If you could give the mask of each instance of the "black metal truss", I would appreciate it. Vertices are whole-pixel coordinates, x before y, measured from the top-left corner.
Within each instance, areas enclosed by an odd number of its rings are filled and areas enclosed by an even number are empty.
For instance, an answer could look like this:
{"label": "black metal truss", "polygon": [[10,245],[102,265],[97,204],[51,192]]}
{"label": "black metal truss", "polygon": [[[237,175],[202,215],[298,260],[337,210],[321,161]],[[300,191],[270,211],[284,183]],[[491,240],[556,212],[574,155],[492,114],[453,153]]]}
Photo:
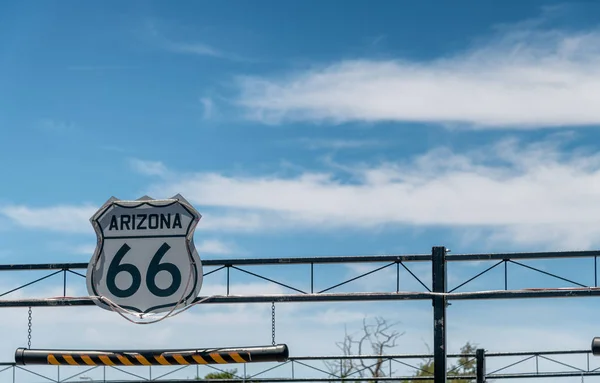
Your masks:
{"label": "black metal truss", "polygon": [[[568,351],[507,352],[485,353],[486,364],[497,365],[485,374],[485,380],[497,380],[531,378],[572,377],[583,378],[600,376],[600,367],[593,368],[591,364],[591,350],[570,350]],[[374,381],[374,377],[360,376],[358,370],[344,377],[338,376],[334,373],[326,370],[325,362],[341,362],[349,359],[367,361],[381,358],[374,355],[364,355],[360,356],[316,356],[290,357],[288,361],[250,374],[245,370],[233,379],[219,379],[219,382],[340,382]],[[95,382],[126,383],[145,381],[170,382],[189,382],[198,380],[185,378],[172,378],[173,374],[183,371],[191,372],[195,376],[201,375],[197,366],[171,366],[168,372],[155,373],[155,367],[149,366],[146,374],[136,374],[119,367],[109,366],[89,367],[77,373],[65,374],[58,373],[53,377],[35,372],[33,367],[18,366],[13,363],[0,363],[0,381],[10,382],[9,376],[16,377],[11,382],[18,383],[15,372],[20,371],[32,374],[51,382],[69,382],[95,370],[106,376],[106,371],[114,370],[124,374],[128,378],[91,380]],[[395,354],[383,356],[388,376],[375,378],[379,381],[431,380],[433,375],[415,377],[395,373],[395,367],[403,366],[415,371],[420,370],[414,363],[418,360],[431,360],[433,355],[426,354]],[[299,376],[295,372],[301,366],[317,374],[310,376]],[[465,379],[476,379],[476,376],[466,375],[453,377],[449,369],[448,380]],[[531,360],[534,364],[515,373],[510,370]],[[449,353],[448,358],[467,357],[475,360],[476,354],[459,355]],[[564,358],[576,356],[580,365],[576,365],[571,361],[565,362]],[[224,372],[221,368],[208,365],[204,368]],[[275,377],[262,377],[267,373],[277,370]],[[505,362],[501,359],[517,358],[516,361]],[[547,362],[545,367],[539,365],[541,361]]]}
{"label": "black metal truss", "polygon": [[[326,257],[258,258],[219,260],[203,260],[203,266],[207,269],[213,269],[203,274],[207,276],[217,272],[225,272],[227,276],[227,290],[225,294],[207,299],[201,304],[235,303],[306,302],[380,301],[393,300],[429,300],[436,296],[432,291],[429,284],[417,276],[410,268],[411,263],[431,262],[432,256],[423,254],[409,255],[354,256]],[[444,293],[448,300],[469,300],[578,297],[587,297],[600,296],[598,284],[597,259],[600,255],[600,251],[569,251],[563,252],[508,253],[447,255],[445,262],[498,261],[493,265],[451,288]],[[74,270],[87,268],[88,263],[50,263],[48,264],[26,264],[0,265],[0,271],[31,271],[49,270],[49,274],[0,294],[0,307],[79,306],[91,306],[95,303],[88,297],[65,297],[67,286],[67,274],[86,277]],[[550,260],[567,258],[587,258],[593,260],[593,274],[594,284],[586,284],[557,275],[523,263],[524,260]],[[356,264],[359,263],[384,264],[369,271],[319,290],[314,289],[315,275],[315,265],[332,264]],[[239,295],[229,294],[231,270],[255,277],[288,289],[293,293],[266,295]],[[265,276],[259,273],[246,270],[243,266],[268,266],[293,267],[297,265],[310,265],[310,273],[308,277],[311,286],[304,289]],[[359,279],[378,272],[386,269],[394,269],[396,281],[395,286],[388,291],[378,292],[348,292],[336,293],[331,291]],[[509,265],[528,269],[566,283],[566,287],[554,288],[543,287],[513,290],[509,289]],[[63,276],[63,297],[53,297],[53,299],[1,299],[6,295],[59,274]],[[463,292],[456,291],[502,265],[504,269],[504,290],[467,291]],[[422,286],[422,291],[400,291],[400,271],[405,271]]]}
{"label": "black metal truss", "polygon": [[[600,296],[598,284],[597,261],[600,251],[540,252],[532,253],[463,254],[453,255],[447,254],[445,248],[435,247],[430,254],[327,257],[255,258],[248,259],[204,260],[205,276],[224,272],[226,280],[226,293],[203,300],[202,304],[239,303],[304,302],[322,302],[431,300],[438,311],[449,300],[516,299],[531,298],[584,297]],[[54,264],[32,264],[0,265],[0,272],[48,271],[48,274],[0,293],[0,307],[41,307],[91,306],[95,304],[90,297],[67,297],[67,288],[70,281],[69,275],[84,279],[85,275],[75,270],[87,268],[88,263],[58,263]],[[569,377],[600,376],[600,367],[594,370],[590,366],[590,351],[556,351],[552,352],[508,353],[485,354],[488,363],[496,358],[522,356],[523,359],[500,368],[488,366],[486,378],[491,379]],[[295,381],[299,382],[318,381],[364,381],[373,379],[353,376],[348,379],[329,375],[321,368],[310,366],[310,362],[336,359],[344,361],[344,357],[325,357],[313,356],[292,358],[287,362],[250,376],[253,382]],[[229,293],[233,274],[241,274],[266,281],[286,289],[289,293],[270,295],[237,295]],[[372,269],[341,281],[331,282],[325,287],[316,288],[315,270],[319,265],[374,264]],[[578,277],[587,277],[591,282],[584,282],[546,271],[526,262],[581,258],[589,261]],[[15,299],[4,299],[12,293],[50,278],[62,276],[63,295],[58,297]],[[560,283],[560,287],[543,285],[530,288],[509,289],[510,275],[514,269],[523,269],[542,274]],[[451,287],[446,286],[447,264],[474,262],[493,262],[490,266]],[[301,267],[309,265],[306,286],[296,286],[297,281],[288,281],[270,277],[255,269],[262,266],[277,267]],[[374,292],[364,292],[352,290],[353,282],[385,270],[393,276],[388,290]],[[463,291],[465,287],[495,270],[503,270],[503,289],[481,289],[474,291]],[[510,372],[510,368],[533,359],[555,362],[565,369],[560,371],[545,371],[541,370]],[[586,354],[587,367],[583,368],[555,360],[553,355]],[[391,365],[396,364],[408,367],[416,367],[404,361],[408,359],[430,358],[430,355],[390,355],[384,357]],[[39,374],[29,368],[6,363],[0,366],[0,374],[12,371],[22,370],[52,381],[60,381]],[[313,378],[294,376],[294,365],[307,367],[327,375]],[[431,281],[425,281],[414,271],[413,264],[431,264],[433,273]],[[290,365],[292,371],[290,376],[275,378],[261,378],[261,374]],[[167,382],[181,382],[186,380],[167,380],[176,370],[155,378],[145,378],[122,369],[117,369],[137,379]],[[405,273],[416,282],[417,288],[414,292],[401,289],[401,273]],[[435,377],[409,378],[413,380],[433,380],[437,383],[447,381],[444,371],[438,371]],[[445,329],[435,329],[435,342],[437,346],[445,344]],[[445,363],[446,358],[457,357],[438,353],[434,358]],[[382,381],[408,379],[408,377],[389,377],[376,379]],[[452,373],[448,372],[447,380],[453,380]],[[445,320],[445,313],[440,311],[438,315]],[[431,286],[434,279],[438,285]],[[359,358],[369,359],[368,355]],[[233,381],[245,381],[241,378]]]}

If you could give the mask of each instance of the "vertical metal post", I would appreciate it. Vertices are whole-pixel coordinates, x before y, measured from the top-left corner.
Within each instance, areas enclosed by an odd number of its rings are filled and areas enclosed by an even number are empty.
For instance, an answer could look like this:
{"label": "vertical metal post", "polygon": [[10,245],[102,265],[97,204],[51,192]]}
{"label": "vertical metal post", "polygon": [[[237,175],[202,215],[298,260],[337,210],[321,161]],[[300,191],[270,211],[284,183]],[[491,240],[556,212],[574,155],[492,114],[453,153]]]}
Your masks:
{"label": "vertical metal post", "polygon": [[485,363],[485,350],[483,349],[477,349],[476,352],[476,382],[479,383],[485,383],[485,370],[486,372]]}
{"label": "vertical metal post", "polygon": [[230,292],[230,268],[228,265],[226,268],[226,282],[227,294],[225,295],[229,296]]}
{"label": "vertical metal post", "polygon": [[400,262],[396,262],[396,292],[399,292],[400,288]]}
{"label": "vertical metal post", "polygon": [[311,262],[311,269],[310,267],[311,275],[311,294],[314,293],[314,263]]}
{"label": "vertical metal post", "polygon": [[[434,313],[434,383],[447,383],[447,361],[446,338],[446,313],[447,299],[445,296],[437,295],[432,298]],[[447,280],[446,259],[447,249],[444,247],[437,246],[432,248],[432,289],[434,293],[446,293],[447,289]]]}

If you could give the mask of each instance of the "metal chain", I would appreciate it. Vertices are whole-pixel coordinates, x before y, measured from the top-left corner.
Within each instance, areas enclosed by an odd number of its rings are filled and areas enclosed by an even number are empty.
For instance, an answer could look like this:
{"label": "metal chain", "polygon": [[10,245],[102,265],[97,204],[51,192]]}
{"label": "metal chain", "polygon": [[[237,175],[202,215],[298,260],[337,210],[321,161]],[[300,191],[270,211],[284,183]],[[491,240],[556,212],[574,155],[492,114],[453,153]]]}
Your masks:
{"label": "metal chain", "polygon": [[272,345],[274,345],[276,344],[275,337],[275,305],[273,301],[272,304],[271,310],[272,316]]}
{"label": "metal chain", "polygon": [[28,312],[28,349],[31,349],[31,341],[32,335],[31,337],[32,329],[32,311],[31,307],[29,307]]}

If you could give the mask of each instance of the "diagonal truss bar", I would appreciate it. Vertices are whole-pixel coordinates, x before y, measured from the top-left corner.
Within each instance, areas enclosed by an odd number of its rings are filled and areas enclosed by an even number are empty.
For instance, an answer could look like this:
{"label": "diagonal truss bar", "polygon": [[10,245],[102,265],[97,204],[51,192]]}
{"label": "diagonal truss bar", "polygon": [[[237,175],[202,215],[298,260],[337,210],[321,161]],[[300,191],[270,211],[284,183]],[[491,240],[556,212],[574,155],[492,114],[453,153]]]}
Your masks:
{"label": "diagonal truss bar", "polygon": [[316,294],[320,294],[336,288],[364,277],[384,269],[391,266],[395,264],[397,262],[393,262],[388,264],[360,275],[342,282],[323,290],[320,291]]}
{"label": "diagonal truss bar", "polygon": [[204,277],[219,271],[227,267],[228,266],[224,266],[220,267],[216,269],[209,272],[203,274],[203,278]]}
{"label": "diagonal truss bar", "polygon": [[64,270],[66,271],[79,276],[85,278],[87,278],[86,275],[84,275],[80,273],[73,271],[69,269]]}
{"label": "diagonal truss bar", "polygon": [[[370,365],[366,366],[362,366],[364,367],[360,369],[357,369],[356,371],[349,373],[347,377],[354,376],[352,375],[358,374],[368,369],[369,369],[374,366],[378,363],[380,362],[376,361]],[[363,376],[361,375],[360,375],[361,377]]]}
{"label": "diagonal truss bar", "polygon": [[192,365],[185,365],[174,370],[166,373],[157,377],[149,379],[152,381],[155,380],[158,380],[166,376],[170,375],[187,368],[191,366]]}
{"label": "diagonal truss bar", "polygon": [[270,282],[295,291],[299,292],[303,294],[308,294],[308,293],[302,290],[293,287],[283,283],[277,281],[249,271],[239,268],[235,266],[229,266],[234,269],[245,273],[253,276]]}
{"label": "diagonal truss bar", "polygon": [[459,364],[446,372],[449,374],[452,373],[456,371],[460,368],[464,366],[468,363],[469,363],[476,359],[474,358],[467,358],[467,360],[462,363]]}
{"label": "diagonal truss bar", "polygon": [[203,366],[205,366],[217,371],[224,373],[230,373],[237,379],[246,381],[245,380],[247,379],[245,378],[232,373],[231,372],[232,371],[226,371],[209,364],[207,364]]}
{"label": "diagonal truss bar", "polygon": [[12,368],[14,368],[14,366],[9,366],[5,368],[0,370],[0,374],[1,373]]}
{"label": "diagonal truss bar", "polygon": [[507,262],[503,260],[498,262],[492,266],[472,277],[449,291],[451,293],[453,292],[474,280],[490,271],[499,265],[505,262]]}
{"label": "diagonal truss bar", "polygon": [[62,272],[64,271],[62,269],[35,280],[8,291],[2,294],[0,294],[0,297],[7,295],[11,293],[19,290],[26,287],[39,282],[53,276]]}
{"label": "diagonal truss bar", "polygon": [[67,378],[63,379],[61,379],[61,381],[65,382],[73,378],[81,375],[92,370],[96,369],[101,366],[93,366],[83,371],[73,375]]}
{"label": "diagonal truss bar", "polygon": [[546,272],[542,270],[536,268],[516,261],[510,260],[507,261],[515,264],[538,272],[564,281],[577,285],[581,287],[590,287],[585,285],[562,277],[552,273]]}
{"label": "diagonal truss bar", "polygon": [[34,372],[25,368],[18,366],[14,366],[20,370],[24,371],[39,377],[43,378],[52,382],[56,382],[58,383],[59,381],[41,374]]}
{"label": "diagonal truss bar", "polygon": [[290,363],[289,359],[288,361],[278,364],[272,367],[265,370],[259,372],[255,374],[250,376],[250,378],[253,378],[257,376],[261,375],[265,373],[281,367]]}
{"label": "diagonal truss bar", "polygon": [[396,359],[390,359],[395,362],[403,365],[418,371],[424,372],[432,375],[433,377],[433,373],[430,371],[425,370],[421,368],[407,363]]}
{"label": "diagonal truss bar", "polygon": [[301,365],[320,372],[331,376],[334,376],[335,378],[342,379],[344,379],[340,376],[329,371],[326,371],[316,367],[300,361],[296,360],[294,362]]}
{"label": "diagonal truss bar", "polygon": [[137,378],[141,379],[145,381],[150,381],[151,379],[126,371],[118,367],[114,366],[107,366],[113,369],[121,372],[128,375],[133,376]]}
{"label": "diagonal truss bar", "polygon": [[505,366],[492,372],[488,373],[486,373],[486,376],[491,376],[496,373],[500,371],[504,370],[532,359],[536,357],[536,355],[532,355],[528,357],[513,363]]}
{"label": "diagonal truss bar", "polygon": [[584,369],[579,368],[569,364],[562,362],[556,360],[542,355],[538,355],[538,357],[549,361],[566,367],[571,368],[578,371],[585,372],[587,371]]}
{"label": "diagonal truss bar", "polygon": [[401,261],[397,263],[402,266],[410,275],[424,287],[427,291],[431,292],[431,289],[418,277],[402,262]]}

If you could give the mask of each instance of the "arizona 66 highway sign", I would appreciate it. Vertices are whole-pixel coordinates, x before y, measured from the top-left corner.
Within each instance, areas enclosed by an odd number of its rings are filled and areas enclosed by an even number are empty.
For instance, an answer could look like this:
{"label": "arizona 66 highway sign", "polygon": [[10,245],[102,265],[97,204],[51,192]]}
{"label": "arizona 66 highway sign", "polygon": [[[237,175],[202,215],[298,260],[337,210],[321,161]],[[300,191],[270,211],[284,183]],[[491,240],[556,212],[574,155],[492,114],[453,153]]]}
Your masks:
{"label": "arizona 66 highway sign", "polygon": [[[178,195],[170,199],[158,200],[145,197],[135,201],[125,201],[114,198],[109,199],[90,220],[97,234],[98,240],[96,249],[88,268],[86,277],[88,292],[92,297],[104,297],[125,309],[144,314],[167,311],[189,305],[199,294],[202,283],[202,265],[193,242],[193,233],[201,216],[182,196]],[[93,298],[96,304],[105,309],[112,309],[106,302]]]}

